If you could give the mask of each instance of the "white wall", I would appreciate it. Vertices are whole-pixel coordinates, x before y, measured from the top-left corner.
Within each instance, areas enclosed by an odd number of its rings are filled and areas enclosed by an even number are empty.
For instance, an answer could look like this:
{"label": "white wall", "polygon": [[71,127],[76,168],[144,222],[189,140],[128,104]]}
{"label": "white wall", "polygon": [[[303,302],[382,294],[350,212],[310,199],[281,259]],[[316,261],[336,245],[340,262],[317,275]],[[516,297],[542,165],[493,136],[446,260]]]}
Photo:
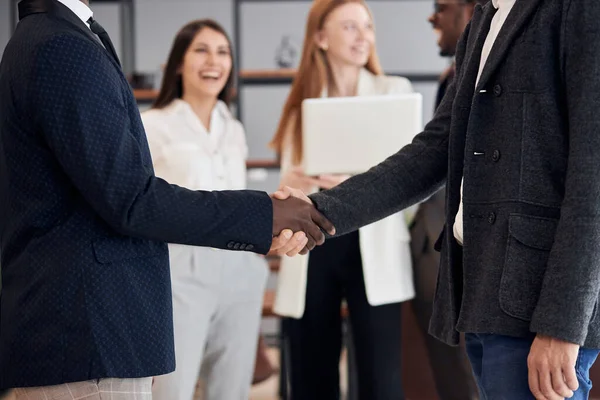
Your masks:
{"label": "white wall", "polygon": [[[374,16],[377,35],[377,46],[383,68],[390,72],[413,73],[439,73],[448,62],[439,57],[435,36],[426,18],[432,13],[432,3],[428,0],[414,0],[392,1],[370,0],[369,4]],[[241,53],[241,67],[250,69],[276,68],[275,54],[284,36],[289,36],[299,55],[303,41],[306,19],[311,5],[311,1],[293,1],[255,2],[242,2],[240,13]],[[295,67],[299,57],[296,57]]]}
{"label": "white wall", "polygon": [[2,54],[7,43],[10,38],[11,32],[10,9],[10,5],[9,0],[0,0],[0,54]]}
{"label": "white wall", "polygon": [[212,18],[221,23],[228,33],[233,37],[233,0],[135,0],[135,10],[136,66],[138,71],[147,72],[154,72],[159,70],[161,65],[165,63],[173,40],[178,30],[187,23],[193,20],[205,18]]}
{"label": "white wall", "polygon": [[92,0],[94,17],[105,29],[110,34],[111,40],[120,59],[123,59],[122,48],[122,38],[124,33],[121,28],[120,13],[120,5],[115,3],[101,3],[93,4],[93,0]]}

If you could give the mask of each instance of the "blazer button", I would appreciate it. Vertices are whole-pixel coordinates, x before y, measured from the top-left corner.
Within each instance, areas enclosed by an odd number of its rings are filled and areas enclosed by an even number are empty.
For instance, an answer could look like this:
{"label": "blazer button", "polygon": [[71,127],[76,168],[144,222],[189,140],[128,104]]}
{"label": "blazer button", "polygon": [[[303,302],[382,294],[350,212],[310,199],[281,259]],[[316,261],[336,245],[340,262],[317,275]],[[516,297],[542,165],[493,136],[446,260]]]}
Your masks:
{"label": "blazer button", "polygon": [[490,212],[488,216],[488,220],[489,224],[494,224],[496,220],[496,214],[494,212]]}
{"label": "blazer button", "polygon": [[255,247],[251,244],[249,244],[246,246],[246,250],[249,251],[253,250],[254,248]]}
{"label": "blazer button", "polygon": [[494,162],[498,162],[500,160],[501,154],[499,150],[494,150],[493,154],[492,155],[492,159]]}
{"label": "blazer button", "polygon": [[497,84],[493,87],[493,91],[494,95],[498,97],[501,96],[503,89],[502,91],[502,86],[498,84]]}
{"label": "blazer button", "polygon": [[234,248],[234,250],[238,250],[240,249],[240,245],[242,244],[238,243],[235,243]]}
{"label": "blazer button", "polygon": [[227,248],[229,249],[233,249],[235,244],[234,242],[230,242],[227,244]]}
{"label": "blazer button", "polygon": [[242,243],[239,248],[241,250],[245,250],[247,248],[246,244]]}

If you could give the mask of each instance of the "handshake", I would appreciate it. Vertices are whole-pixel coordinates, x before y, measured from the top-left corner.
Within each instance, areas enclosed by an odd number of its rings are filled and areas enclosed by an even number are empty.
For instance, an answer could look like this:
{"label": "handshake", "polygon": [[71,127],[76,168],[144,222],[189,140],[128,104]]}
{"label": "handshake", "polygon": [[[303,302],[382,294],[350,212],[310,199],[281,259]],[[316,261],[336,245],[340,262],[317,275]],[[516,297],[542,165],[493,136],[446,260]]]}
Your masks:
{"label": "handshake", "polygon": [[331,235],[335,235],[335,228],[331,222],[316,210],[312,202],[301,190],[285,187],[271,195],[273,207],[273,241],[268,255],[280,255],[294,256],[298,254],[306,254],[317,245],[323,245],[325,238],[324,231]]}

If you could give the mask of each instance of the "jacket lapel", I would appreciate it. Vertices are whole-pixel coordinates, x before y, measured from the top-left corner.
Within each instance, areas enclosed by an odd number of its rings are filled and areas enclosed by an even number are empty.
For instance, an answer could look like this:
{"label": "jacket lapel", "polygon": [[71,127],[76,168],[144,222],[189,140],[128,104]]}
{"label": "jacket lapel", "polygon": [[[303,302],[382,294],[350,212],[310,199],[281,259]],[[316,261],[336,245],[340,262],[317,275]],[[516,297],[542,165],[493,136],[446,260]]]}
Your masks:
{"label": "jacket lapel", "polygon": [[541,0],[517,0],[502,27],[495,41],[483,70],[479,81],[478,88],[483,88],[502,62],[512,43],[522,30],[525,24],[536,9]]}
{"label": "jacket lapel", "polygon": [[460,79],[460,86],[456,88],[458,89],[457,98],[461,98],[468,99],[468,103],[462,106],[469,106],[475,89],[475,84],[479,68],[483,46],[489,32],[491,21],[497,10],[493,6],[490,1],[485,7],[478,5],[475,8],[469,35],[469,40],[472,35],[474,39],[468,41],[466,49],[466,55],[462,67],[461,75],[455,78]]}

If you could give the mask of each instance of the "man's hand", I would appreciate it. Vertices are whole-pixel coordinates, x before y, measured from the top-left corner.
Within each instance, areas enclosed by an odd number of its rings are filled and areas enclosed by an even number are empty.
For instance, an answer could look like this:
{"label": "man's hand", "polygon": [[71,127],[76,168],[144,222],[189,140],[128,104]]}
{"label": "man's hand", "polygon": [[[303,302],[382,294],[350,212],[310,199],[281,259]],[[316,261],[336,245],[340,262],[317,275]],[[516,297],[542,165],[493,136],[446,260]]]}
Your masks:
{"label": "man's hand", "polygon": [[575,368],[579,350],[579,345],[542,335],[537,335],[533,342],[528,358],[529,384],[532,393],[537,400],[559,400],[572,397],[579,386]]}
{"label": "man's hand", "polygon": [[272,196],[280,200],[285,200],[291,197],[295,197],[304,201],[312,205],[314,205],[308,196],[301,190],[297,189],[288,186],[284,186],[274,193]]}
{"label": "man's hand", "polygon": [[268,254],[270,256],[279,256],[286,255],[291,257],[300,253],[305,255],[308,250],[304,250],[308,242],[305,232],[297,232],[294,234],[290,229],[286,229],[281,232],[281,234],[273,238],[270,250]]}
{"label": "man's hand", "polygon": [[274,218],[273,219],[273,235],[277,236],[283,229],[289,229],[296,232],[305,232],[308,240],[305,250],[302,253],[312,249],[317,245],[323,244],[325,239],[322,229],[331,235],[335,234],[335,229],[332,223],[328,220],[320,213],[316,209],[310,200],[300,191],[286,187],[281,191],[276,192],[272,197]]}

